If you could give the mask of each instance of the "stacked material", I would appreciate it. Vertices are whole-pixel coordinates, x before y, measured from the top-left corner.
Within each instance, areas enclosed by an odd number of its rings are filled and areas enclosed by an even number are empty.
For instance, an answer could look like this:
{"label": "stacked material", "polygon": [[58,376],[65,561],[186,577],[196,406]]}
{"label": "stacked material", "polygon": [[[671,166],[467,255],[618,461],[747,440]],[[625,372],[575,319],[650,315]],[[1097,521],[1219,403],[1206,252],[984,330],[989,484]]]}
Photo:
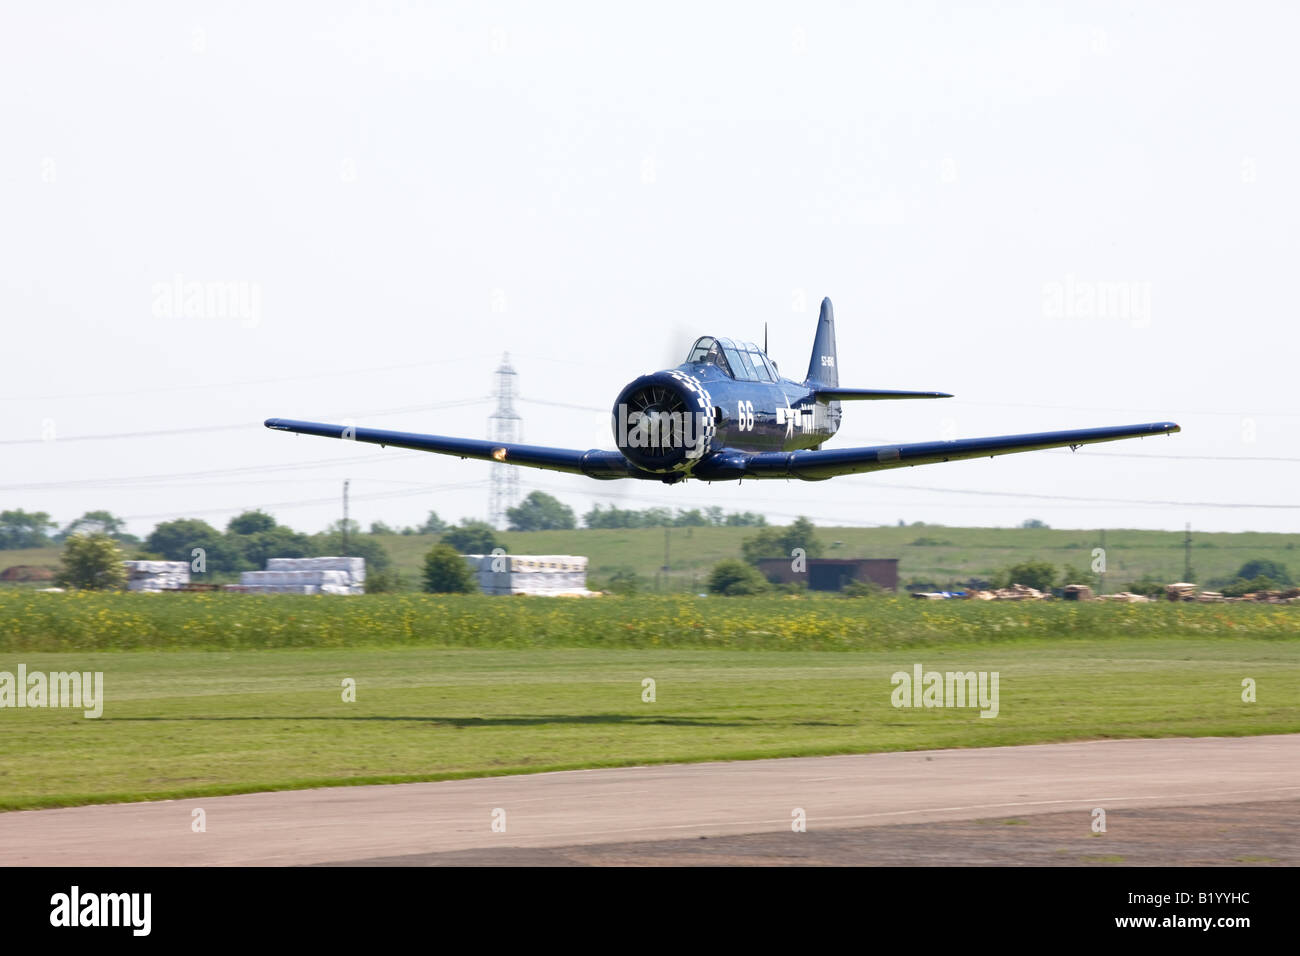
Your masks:
{"label": "stacked material", "polygon": [[1191,601],[1195,600],[1197,589],[1196,584],[1185,582],[1167,584],[1165,589],[1167,600],[1174,601]]}
{"label": "stacked material", "polygon": [[482,593],[496,595],[589,596],[596,594],[586,588],[587,556],[559,555],[540,555],[474,554],[462,556],[469,566]]}
{"label": "stacked material", "polygon": [[269,558],[266,571],[242,572],[240,576],[240,590],[272,593],[331,594],[364,594],[365,559],[358,557],[316,557],[312,558]]}
{"label": "stacked material", "polygon": [[1099,600],[1126,603],[1148,603],[1153,599],[1145,595],[1125,591],[1111,594],[1100,595]]}
{"label": "stacked material", "polygon": [[1071,584],[1064,587],[1063,592],[1064,599],[1068,600],[1083,601],[1088,601],[1093,599],[1093,593],[1091,588],[1087,585],[1075,584]]}
{"label": "stacked material", "polygon": [[1050,597],[1050,594],[1038,590],[1034,588],[1016,583],[1013,583],[1010,587],[997,589],[994,593],[996,600],[1042,600]]}
{"label": "stacked material", "polygon": [[152,592],[183,589],[190,583],[190,564],[184,561],[135,560],[123,562],[128,574],[127,589],[131,591],[142,592]]}

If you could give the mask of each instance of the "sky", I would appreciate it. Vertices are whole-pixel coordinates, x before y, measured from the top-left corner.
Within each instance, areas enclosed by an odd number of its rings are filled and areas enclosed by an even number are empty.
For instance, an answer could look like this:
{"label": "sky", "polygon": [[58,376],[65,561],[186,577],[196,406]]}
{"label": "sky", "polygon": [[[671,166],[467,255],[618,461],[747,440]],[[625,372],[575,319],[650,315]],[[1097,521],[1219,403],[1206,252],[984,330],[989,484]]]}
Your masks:
{"label": "sky", "polygon": [[0,509],[46,510],[62,526],[87,510],[112,510],[139,536],[171,517],[201,517],[222,528],[233,514],[259,507],[299,530],[318,530],[340,517],[342,481],[350,479],[352,518],[398,525],[487,516],[489,464],[268,431],[264,419],[282,417],[486,438],[495,368],[509,351],[528,443],[613,448],[608,413],[621,386],[642,373],[679,363],[702,333],[762,342],[786,374],[806,369],[822,296],[835,303],[841,385],[951,391],[949,401],[848,403],[835,447],[1174,420],[1184,431],[1167,437],[896,470],[819,482],[605,482],[521,468],[520,491],[545,490],[572,507],[709,507],[852,526],[917,522],[1010,527],[1035,518],[1056,527],[1300,531],[1295,264],[1300,258],[1300,84],[1293,51],[1300,13],[1288,4],[866,4],[158,3],[8,5],[0,16],[0,322]]}

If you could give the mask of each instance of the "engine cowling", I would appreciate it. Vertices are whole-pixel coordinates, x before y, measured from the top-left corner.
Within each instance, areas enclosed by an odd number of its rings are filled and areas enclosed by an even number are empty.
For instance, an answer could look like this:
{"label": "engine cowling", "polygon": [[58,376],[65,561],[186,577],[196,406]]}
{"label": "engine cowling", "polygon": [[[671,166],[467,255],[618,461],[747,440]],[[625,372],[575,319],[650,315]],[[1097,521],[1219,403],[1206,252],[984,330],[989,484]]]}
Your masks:
{"label": "engine cowling", "polygon": [[637,468],[660,474],[688,472],[710,449],[716,430],[715,411],[707,391],[697,379],[678,371],[665,371],[642,376],[625,387],[616,400],[612,414],[612,425],[617,449]]}

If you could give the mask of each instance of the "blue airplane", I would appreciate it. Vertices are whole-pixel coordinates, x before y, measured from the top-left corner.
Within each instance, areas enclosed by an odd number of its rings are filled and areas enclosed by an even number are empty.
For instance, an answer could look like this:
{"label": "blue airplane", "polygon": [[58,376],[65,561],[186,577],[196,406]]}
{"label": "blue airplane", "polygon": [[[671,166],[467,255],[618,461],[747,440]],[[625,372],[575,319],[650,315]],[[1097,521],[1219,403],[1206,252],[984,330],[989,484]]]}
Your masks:
{"label": "blue airplane", "polygon": [[841,475],[1037,450],[1180,432],[1177,423],[1165,422],[966,439],[835,449],[821,447],[840,428],[843,401],[948,398],[948,393],[840,387],[832,305],[827,297],[822,304],[807,377],[800,383],[784,378],[763,350],[752,344],[707,336],[697,339],[681,366],[637,377],[618,395],[611,418],[617,450],[567,449],[273,418],[264,425],[276,430],[390,446],[576,474],[603,480],[630,478],[675,483],[690,478],[707,481],[754,479],[823,480]]}

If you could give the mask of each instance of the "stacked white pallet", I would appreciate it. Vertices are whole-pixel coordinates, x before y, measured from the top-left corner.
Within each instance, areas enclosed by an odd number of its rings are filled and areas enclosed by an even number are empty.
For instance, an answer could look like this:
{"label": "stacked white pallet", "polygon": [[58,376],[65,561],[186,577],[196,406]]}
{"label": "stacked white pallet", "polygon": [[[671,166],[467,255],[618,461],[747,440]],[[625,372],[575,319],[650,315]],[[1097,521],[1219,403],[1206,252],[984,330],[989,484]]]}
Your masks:
{"label": "stacked white pallet", "polygon": [[364,559],[351,557],[326,557],[322,558],[272,558],[267,560],[268,570],[241,572],[240,585],[247,590],[270,593],[341,594],[364,594]]}
{"label": "stacked white pallet", "polygon": [[479,590],[486,594],[501,595],[586,596],[593,594],[586,588],[587,568],[587,556],[561,555],[464,555],[463,557],[475,575]]}
{"label": "stacked white pallet", "polygon": [[190,583],[190,564],[185,561],[138,560],[123,562],[128,574],[127,588],[130,592],[174,590],[182,588]]}
{"label": "stacked white pallet", "polygon": [[357,587],[365,584],[365,561],[363,557],[324,556],[304,558],[271,558],[267,560],[267,571],[342,571],[349,575],[349,584]]}

